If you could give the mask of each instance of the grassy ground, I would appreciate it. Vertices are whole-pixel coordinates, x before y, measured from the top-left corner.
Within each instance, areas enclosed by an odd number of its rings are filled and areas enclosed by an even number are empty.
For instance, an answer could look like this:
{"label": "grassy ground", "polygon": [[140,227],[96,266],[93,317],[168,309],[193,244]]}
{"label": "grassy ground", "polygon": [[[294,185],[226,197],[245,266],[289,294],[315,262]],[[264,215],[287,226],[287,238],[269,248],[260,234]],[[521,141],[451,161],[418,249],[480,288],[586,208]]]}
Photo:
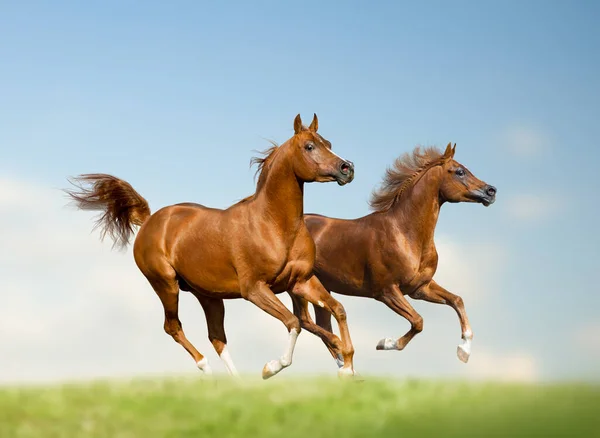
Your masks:
{"label": "grassy ground", "polygon": [[600,437],[600,388],[582,385],[533,385],[388,380],[367,378],[363,383],[344,382],[328,378],[286,378],[282,376],[271,381],[250,380],[238,383],[227,380],[204,381],[192,378],[149,379],[126,382],[98,382],[47,387],[0,388],[0,437],[112,437],[274,437],[281,438],[304,437],[377,437],[382,436],[420,437],[518,437]]}

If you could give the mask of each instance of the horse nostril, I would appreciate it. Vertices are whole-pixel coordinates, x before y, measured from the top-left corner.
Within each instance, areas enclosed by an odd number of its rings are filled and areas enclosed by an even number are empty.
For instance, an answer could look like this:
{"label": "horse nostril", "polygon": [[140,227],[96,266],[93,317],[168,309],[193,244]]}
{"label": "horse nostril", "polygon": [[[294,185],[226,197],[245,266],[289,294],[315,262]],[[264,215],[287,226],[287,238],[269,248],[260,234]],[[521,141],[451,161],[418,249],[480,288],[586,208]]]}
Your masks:
{"label": "horse nostril", "polygon": [[493,186],[488,186],[486,190],[486,194],[489,196],[495,196],[497,192],[497,189]]}
{"label": "horse nostril", "polygon": [[351,163],[347,162],[343,162],[341,165],[340,170],[342,174],[346,175],[350,172],[353,167]]}

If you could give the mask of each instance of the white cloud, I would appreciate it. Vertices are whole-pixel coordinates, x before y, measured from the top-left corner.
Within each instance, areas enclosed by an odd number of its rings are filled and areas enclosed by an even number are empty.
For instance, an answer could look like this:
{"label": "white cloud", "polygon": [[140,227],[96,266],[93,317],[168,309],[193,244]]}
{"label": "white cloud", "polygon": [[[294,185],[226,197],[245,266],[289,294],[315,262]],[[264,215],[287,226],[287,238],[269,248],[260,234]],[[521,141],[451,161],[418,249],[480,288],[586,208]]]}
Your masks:
{"label": "white cloud", "polygon": [[535,157],[541,155],[544,151],[550,147],[550,142],[548,137],[542,130],[529,126],[512,126],[506,130],[504,138],[505,144],[512,153],[519,157]]}
{"label": "white cloud", "polygon": [[507,257],[507,249],[500,244],[488,242],[482,243],[459,244],[448,236],[440,235],[435,238],[439,259],[437,272],[434,277],[437,283],[452,292],[462,297],[467,305],[474,303],[490,292],[490,280],[502,273],[506,265]]}
{"label": "white cloud", "polygon": [[[12,180],[0,180],[0,239],[3,249],[0,255],[0,356],[4,361],[1,368],[0,381],[32,381],[173,372],[197,372],[191,359],[184,350],[163,332],[163,311],[158,299],[134,263],[130,249],[123,253],[111,251],[110,242],[100,243],[98,233],[91,233],[93,215],[64,207],[66,200],[61,192]],[[518,375],[528,362],[509,357],[503,360],[506,366],[485,372],[495,360],[478,358],[479,345],[475,342],[471,362],[467,365],[460,364],[454,354],[460,335],[458,320],[451,308],[417,301],[412,303],[425,318],[425,332],[416,337],[404,352],[382,352],[374,350],[377,341],[383,337],[400,336],[408,330],[408,323],[378,301],[335,295],[347,309],[352,338],[357,352],[355,357],[357,370],[363,374],[391,373],[397,376],[459,376],[464,377]],[[230,350],[239,370],[257,375],[266,361],[281,356],[288,334],[281,323],[243,300],[231,300],[226,303],[226,326]],[[437,240],[441,257],[437,281],[450,290],[464,297],[468,312],[474,312],[476,303],[486,296],[495,275],[499,275],[505,256],[504,248],[477,245],[463,246],[442,235]],[[180,317],[189,340],[208,357],[217,373],[225,371],[207,338],[204,313],[192,295],[182,292],[180,300]],[[286,373],[303,372],[336,374],[335,364],[320,340],[306,331],[299,338],[293,365]],[[289,298],[282,294],[281,299],[289,306]]]}
{"label": "white cloud", "polygon": [[501,355],[488,352],[479,352],[471,358],[469,363],[470,369],[470,377],[477,380],[513,381],[526,382],[533,382],[539,379],[539,372],[538,365],[534,357],[530,354],[517,352]]}
{"label": "white cloud", "polygon": [[527,194],[523,193],[512,197],[505,200],[507,211],[511,217],[520,221],[525,221],[532,222],[546,219],[559,212],[561,207],[561,200],[557,195],[551,196]]}

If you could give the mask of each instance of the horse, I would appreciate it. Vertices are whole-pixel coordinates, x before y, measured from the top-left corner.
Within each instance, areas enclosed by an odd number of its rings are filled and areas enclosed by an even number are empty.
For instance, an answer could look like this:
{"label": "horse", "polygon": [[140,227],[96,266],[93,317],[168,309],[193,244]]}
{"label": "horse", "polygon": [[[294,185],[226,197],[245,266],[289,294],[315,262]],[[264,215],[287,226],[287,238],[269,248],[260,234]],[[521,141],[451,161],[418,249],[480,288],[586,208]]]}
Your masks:
{"label": "horse", "polygon": [[315,245],[303,220],[303,195],[305,183],[336,181],[341,187],[354,179],[354,164],[336,155],[331,149],[331,143],[318,133],[318,119],[315,113],[309,128],[304,126],[299,113],[294,120],[294,135],[280,146],[275,145],[263,153],[265,157],[252,159],[258,164],[256,192],[226,209],[211,208],[195,203],[181,203],[165,207],[152,214],[147,201],[126,181],[107,174],[84,174],[69,180],[76,188],[64,190],[79,209],[101,211],[95,225],[101,229],[101,239],[108,235],[114,240],[113,247],[125,248],[136,228],[140,227],[132,247],[136,264],[158,296],[164,308],[164,330],[191,355],[198,368],[206,374],[212,373],[208,360],[187,339],[178,316],[179,290],[190,292],[197,298],[206,315],[209,339],[230,375],[239,376],[228,351],[224,323],[224,299],[243,298],[282,322],[288,330],[287,346],[281,358],[267,362],[262,371],[262,379],[268,379],[291,365],[295,344],[303,323],[275,295],[287,291],[293,299],[312,303],[333,314],[339,325],[341,339],[336,336],[331,342],[343,357],[344,365],[337,373],[341,376],[354,376],[353,359],[354,352],[343,306],[329,294],[313,273]]}
{"label": "horse", "polygon": [[[316,275],[328,291],[351,296],[374,298],[411,322],[411,329],[399,339],[383,338],[376,345],[376,350],[403,350],[413,337],[423,330],[423,319],[404,296],[435,303],[448,305],[456,311],[461,325],[462,340],[457,349],[457,357],[466,364],[470,356],[473,334],[464,306],[463,299],[445,289],[433,280],[438,265],[438,256],[434,240],[434,233],[441,206],[446,203],[473,202],[488,206],[495,202],[497,189],[474,176],[466,167],[454,160],[456,146],[449,143],[443,153],[436,148],[415,148],[411,154],[407,153],[396,160],[391,168],[387,169],[382,185],[371,194],[370,206],[374,211],[366,216],[351,220],[332,218],[314,214],[305,214],[305,221],[317,247],[317,255],[314,267]],[[332,332],[331,319],[320,306],[314,306],[317,325],[328,332]],[[343,366],[342,358],[332,343],[322,336],[326,345],[339,366]]]}

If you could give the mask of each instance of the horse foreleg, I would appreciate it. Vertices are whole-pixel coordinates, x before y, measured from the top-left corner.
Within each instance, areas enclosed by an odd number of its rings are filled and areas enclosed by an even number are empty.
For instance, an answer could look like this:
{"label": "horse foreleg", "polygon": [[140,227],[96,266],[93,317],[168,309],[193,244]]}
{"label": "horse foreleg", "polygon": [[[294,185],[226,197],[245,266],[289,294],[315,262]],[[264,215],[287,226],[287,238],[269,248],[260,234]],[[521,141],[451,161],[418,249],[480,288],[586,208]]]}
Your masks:
{"label": "horse foreleg", "polygon": [[343,376],[351,376],[355,375],[353,363],[354,348],[351,341],[347,322],[347,318],[345,310],[341,303],[334,299],[324,287],[314,274],[308,281],[296,283],[293,289],[290,293],[306,300],[314,305],[318,305],[330,313],[335,317],[339,327],[342,347],[341,351],[344,363],[343,367],[338,370],[338,375]]}
{"label": "horse foreleg", "polygon": [[[333,334],[333,331],[331,322],[332,314],[327,311],[322,307],[318,305],[313,305],[315,315],[316,323],[317,325],[328,332]],[[343,357],[340,351],[338,349],[337,351],[332,349],[327,346],[330,352],[337,364],[338,368],[342,368],[344,364]]]}
{"label": "horse foreleg", "polygon": [[[294,313],[300,320],[302,328],[320,337],[323,342],[336,361],[339,368],[342,368],[344,364],[341,349],[340,339],[332,333],[331,326],[329,330],[328,330],[320,326],[313,321],[308,310],[308,302],[302,298],[289,293],[292,300]],[[331,317],[330,313],[326,312],[323,308],[315,306],[315,314],[319,311],[324,311],[327,316]]]}
{"label": "horse foreleg", "polygon": [[423,327],[423,319],[411,305],[404,296],[397,285],[392,285],[384,290],[375,298],[382,302],[395,312],[402,316],[410,322],[411,328],[405,335],[398,339],[388,338],[381,339],[376,346],[376,350],[403,350],[413,337],[422,331]]}
{"label": "horse foreleg", "polygon": [[224,363],[229,375],[238,377],[238,373],[227,348],[227,341],[224,326],[224,321],[225,311],[224,304],[222,299],[212,298],[203,295],[199,293],[193,292],[203,308],[207,322],[208,334],[209,339],[215,350]]}
{"label": "horse foreleg", "polygon": [[473,333],[465,310],[463,301],[461,297],[453,294],[442,287],[432,280],[429,284],[421,288],[414,293],[410,295],[412,298],[440,304],[444,304],[448,305],[454,309],[458,315],[461,327],[462,339],[462,343],[457,348],[457,356],[462,362],[467,363],[471,353],[471,342],[473,337]]}
{"label": "horse foreleg", "polygon": [[289,332],[288,345],[284,354],[280,359],[270,361],[264,367],[262,373],[263,379],[267,379],[278,373],[283,369],[291,365],[296,341],[301,329],[300,322],[298,318],[291,312],[285,306],[276,296],[270,288],[263,282],[257,282],[250,286],[242,289],[242,295],[246,300],[250,301],[270,315],[278,319],[285,325]]}

